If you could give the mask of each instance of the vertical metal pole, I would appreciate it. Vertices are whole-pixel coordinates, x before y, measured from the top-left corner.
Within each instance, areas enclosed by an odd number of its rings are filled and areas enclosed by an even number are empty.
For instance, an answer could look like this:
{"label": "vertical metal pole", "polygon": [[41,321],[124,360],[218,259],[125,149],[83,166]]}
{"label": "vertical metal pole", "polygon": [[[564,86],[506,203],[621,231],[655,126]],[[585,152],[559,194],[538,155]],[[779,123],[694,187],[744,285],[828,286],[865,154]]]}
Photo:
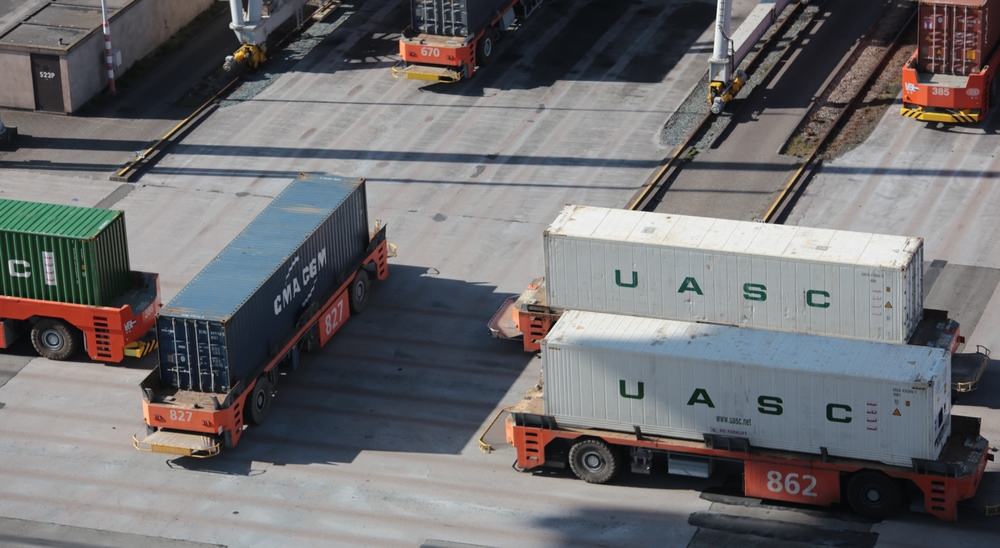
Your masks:
{"label": "vertical metal pole", "polygon": [[731,18],[731,0],[717,0],[717,14],[714,41],[713,54],[709,61],[710,65],[709,80],[727,83],[731,80],[731,58],[729,54],[729,42]]}
{"label": "vertical metal pole", "polygon": [[246,23],[251,26],[255,26],[260,23],[262,15],[262,8],[263,0],[249,0],[247,6],[247,10]]}
{"label": "vertical metal pole", "polygon": [[238,26],[244,24],[245,20],[244,18],[244,14],[240,0],[230,0],[231,19],[233,24]]}
{"label": "vertical metal pole", "polygon": [[103,26],[103,30],[105,42],[105,47],[106,61],[108,76],[109,93],[113,94],[117,93],[115,84],[114,65],[111,40],[110,27],[107,14],[107,5],[106,0],[101,0]]}

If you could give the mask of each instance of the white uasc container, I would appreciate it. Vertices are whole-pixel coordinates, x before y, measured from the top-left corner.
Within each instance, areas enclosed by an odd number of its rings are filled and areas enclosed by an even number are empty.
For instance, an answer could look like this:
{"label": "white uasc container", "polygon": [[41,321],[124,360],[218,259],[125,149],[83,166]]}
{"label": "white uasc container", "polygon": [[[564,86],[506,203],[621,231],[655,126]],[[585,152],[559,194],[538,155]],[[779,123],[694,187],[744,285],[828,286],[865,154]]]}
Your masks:
{"label": "white uasc container", "polygon": [[547,300],[550,307],[732,325],[905,344],[923,315],[922,280],[923,240],[919,238],[874,234],[568,205],[544,234]]}
{"label": "white uasc container", "polygon": [[567,310],[542,342],[545,414],[553,416],[559,426],[632,432],[637,425],[644,434],[700,440],[707,434],[749,439],[751,446],[820,454],[825,447],[829,455],[875,461],[909,467],[914,459],[936,460],[950,432],[950,355],[946,349],[893,344],[716,325]]}

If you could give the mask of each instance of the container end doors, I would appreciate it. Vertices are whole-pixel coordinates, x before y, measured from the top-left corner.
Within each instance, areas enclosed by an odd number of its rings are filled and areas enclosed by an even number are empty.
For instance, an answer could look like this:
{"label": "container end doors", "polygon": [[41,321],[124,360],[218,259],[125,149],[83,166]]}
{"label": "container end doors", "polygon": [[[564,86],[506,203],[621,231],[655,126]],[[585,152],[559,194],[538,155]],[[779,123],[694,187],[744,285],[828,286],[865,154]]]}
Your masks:
{"label": "container end doors", "polygon": [[55,112],[66,112],[65,107],[61,77],[60,58],[56,56],[31,54],[30,58],[36,110]]}

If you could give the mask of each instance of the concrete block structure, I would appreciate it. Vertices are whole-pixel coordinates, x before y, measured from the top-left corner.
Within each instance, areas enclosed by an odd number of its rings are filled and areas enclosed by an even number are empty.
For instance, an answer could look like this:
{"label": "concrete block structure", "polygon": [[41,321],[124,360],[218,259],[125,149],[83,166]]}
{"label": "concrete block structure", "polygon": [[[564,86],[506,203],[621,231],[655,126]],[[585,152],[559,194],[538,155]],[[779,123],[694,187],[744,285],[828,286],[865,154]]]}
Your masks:
{"label": "concrete block structure", "polygon": [[[70,114],[76,111],[108,85],[100,0],[7,0],[14,8],[0,16],[0,107]],[[120,64],[115,69],[115,77],[120,77],[137,61],[150,53],[211,5],[214,0],[106,0],[114,50],[120,51]]]}

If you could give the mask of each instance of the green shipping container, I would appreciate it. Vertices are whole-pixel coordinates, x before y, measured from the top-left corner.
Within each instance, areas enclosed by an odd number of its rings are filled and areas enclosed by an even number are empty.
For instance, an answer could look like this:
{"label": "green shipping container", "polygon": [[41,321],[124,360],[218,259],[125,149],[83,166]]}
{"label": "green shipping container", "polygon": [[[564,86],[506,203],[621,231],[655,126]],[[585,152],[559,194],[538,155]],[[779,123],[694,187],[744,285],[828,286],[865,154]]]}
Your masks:
{"label": "green shipping container", "polygon": [[124,212],[111,210],[0,199],[0,291],[0,295],[88,305],[106,306],[112,304],[130,285],[130,269]]}

